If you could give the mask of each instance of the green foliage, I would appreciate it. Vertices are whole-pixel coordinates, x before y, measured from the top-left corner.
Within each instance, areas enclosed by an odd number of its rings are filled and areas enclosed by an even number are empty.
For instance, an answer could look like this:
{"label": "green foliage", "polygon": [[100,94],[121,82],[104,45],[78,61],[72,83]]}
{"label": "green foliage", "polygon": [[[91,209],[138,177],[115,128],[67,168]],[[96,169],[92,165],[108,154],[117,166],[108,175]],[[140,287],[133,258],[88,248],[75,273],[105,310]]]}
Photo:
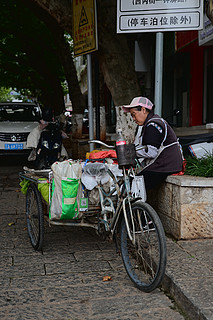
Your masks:
{"label": "green foliage", "polygon": [[200,158],[192,157],[187,157],[186,162],[186,169],[185,174],[193,176],[208,177],[213,177],[213,152],[211,153],[207,152],[204,156]]}
{"label": "green foliage", "polygon": [[12,101],[12,97],[13,98],[10,94],[11,90],[11,88],[0,87],[0,102]]}
{"label": "green foliage", "polygon": [[55,41],[53,34],[43,22],[39,20],[37,16],[30,10],[26,6],[22,1],[16,0],[1,0],[1,7],[0,30],[0,87],[8,87],[15,88],[20,92],[23,88],[31,91],[35,96],[39,97],[43,91],[46,94],[53,95],[55,90],[51,81],[55,80],[63,83],[65,79],[63,68],[59,59]]}
{"label": "green foliage", "polygon": [[[20,101],[27,102],[32,101],[33,95],[30,91],[31,90],[25,89],[17,90],[17,88],[10,88],[0,87],[0,102],[11,102],[15,99],[19,99]],[[10,91],[15,91],[15,95],[10,93],[12,92]]]}
{"label": "green foliage", "polygon": [[68,94],[69,90],[68,92],[68,85],[66,81],[62,82],[61,84],[63,91],[64,95]]}

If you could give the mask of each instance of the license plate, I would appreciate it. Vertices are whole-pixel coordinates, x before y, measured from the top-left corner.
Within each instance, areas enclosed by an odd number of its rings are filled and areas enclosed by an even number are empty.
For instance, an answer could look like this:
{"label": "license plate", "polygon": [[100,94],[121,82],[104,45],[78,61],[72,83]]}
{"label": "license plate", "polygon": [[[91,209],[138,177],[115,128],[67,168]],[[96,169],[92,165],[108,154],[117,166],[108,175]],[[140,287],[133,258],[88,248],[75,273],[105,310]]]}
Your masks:
{"label": "license plate", "polygon": [[18,150],[23,149],[23,144],[15,143],[13,144],[5,144],[5,149],[8,150]]}

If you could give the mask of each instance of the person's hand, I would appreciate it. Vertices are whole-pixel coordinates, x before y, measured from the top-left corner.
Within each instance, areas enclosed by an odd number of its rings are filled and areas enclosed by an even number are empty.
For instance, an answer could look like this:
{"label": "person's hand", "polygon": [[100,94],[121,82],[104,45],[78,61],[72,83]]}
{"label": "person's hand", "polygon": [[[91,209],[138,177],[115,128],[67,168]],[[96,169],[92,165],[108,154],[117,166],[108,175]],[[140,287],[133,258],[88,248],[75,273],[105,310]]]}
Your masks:
{"label": "person's hand", "polygon": [[61,131],[62,138],[69,138],[67,134],[63,131]]}

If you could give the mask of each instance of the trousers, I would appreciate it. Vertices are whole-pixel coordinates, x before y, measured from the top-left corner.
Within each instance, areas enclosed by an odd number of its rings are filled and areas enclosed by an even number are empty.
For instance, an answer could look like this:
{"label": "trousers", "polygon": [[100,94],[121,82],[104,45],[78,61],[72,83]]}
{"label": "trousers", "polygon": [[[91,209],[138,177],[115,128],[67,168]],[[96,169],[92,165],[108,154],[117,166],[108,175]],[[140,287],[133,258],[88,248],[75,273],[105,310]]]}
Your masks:
{"label": "trousers", "polygon": [[143,170],[145,171],[140,172],[139,175],[143,175],[144,176],[144,180],[146,189],[146,191],[150,190],[158,186],[161,182],[165,181],[166,177],[172,173],[153,172],[155,171]]}

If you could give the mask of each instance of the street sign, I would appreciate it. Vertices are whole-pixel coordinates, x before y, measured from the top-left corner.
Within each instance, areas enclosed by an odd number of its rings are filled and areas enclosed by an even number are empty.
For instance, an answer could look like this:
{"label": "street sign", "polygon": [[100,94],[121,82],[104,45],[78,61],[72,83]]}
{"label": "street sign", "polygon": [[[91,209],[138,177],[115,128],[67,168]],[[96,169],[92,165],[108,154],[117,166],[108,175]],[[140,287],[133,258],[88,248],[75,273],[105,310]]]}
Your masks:
{"label": "street sign", "polygon": [[203,26],[203,0],[130,0],[132,1],[124,0],[117,0],[117,33],[155,32],[172,31],[200,30]]}
{"label": "street sign", "polygon": [[213,26],[211,22],[205,14],[204,17],[203,29],[199,31],[198,38],[199,42],[199,46],[204,45],[212,45],[213,43]]}
{"label": "street sign", "polygon": [[73,0],[73,33],[74,51],[74,55],[77,56],[90,53],[91,52],[97,50],[98,46],[97,41],[97,33],[96,4],[95,0]]}

